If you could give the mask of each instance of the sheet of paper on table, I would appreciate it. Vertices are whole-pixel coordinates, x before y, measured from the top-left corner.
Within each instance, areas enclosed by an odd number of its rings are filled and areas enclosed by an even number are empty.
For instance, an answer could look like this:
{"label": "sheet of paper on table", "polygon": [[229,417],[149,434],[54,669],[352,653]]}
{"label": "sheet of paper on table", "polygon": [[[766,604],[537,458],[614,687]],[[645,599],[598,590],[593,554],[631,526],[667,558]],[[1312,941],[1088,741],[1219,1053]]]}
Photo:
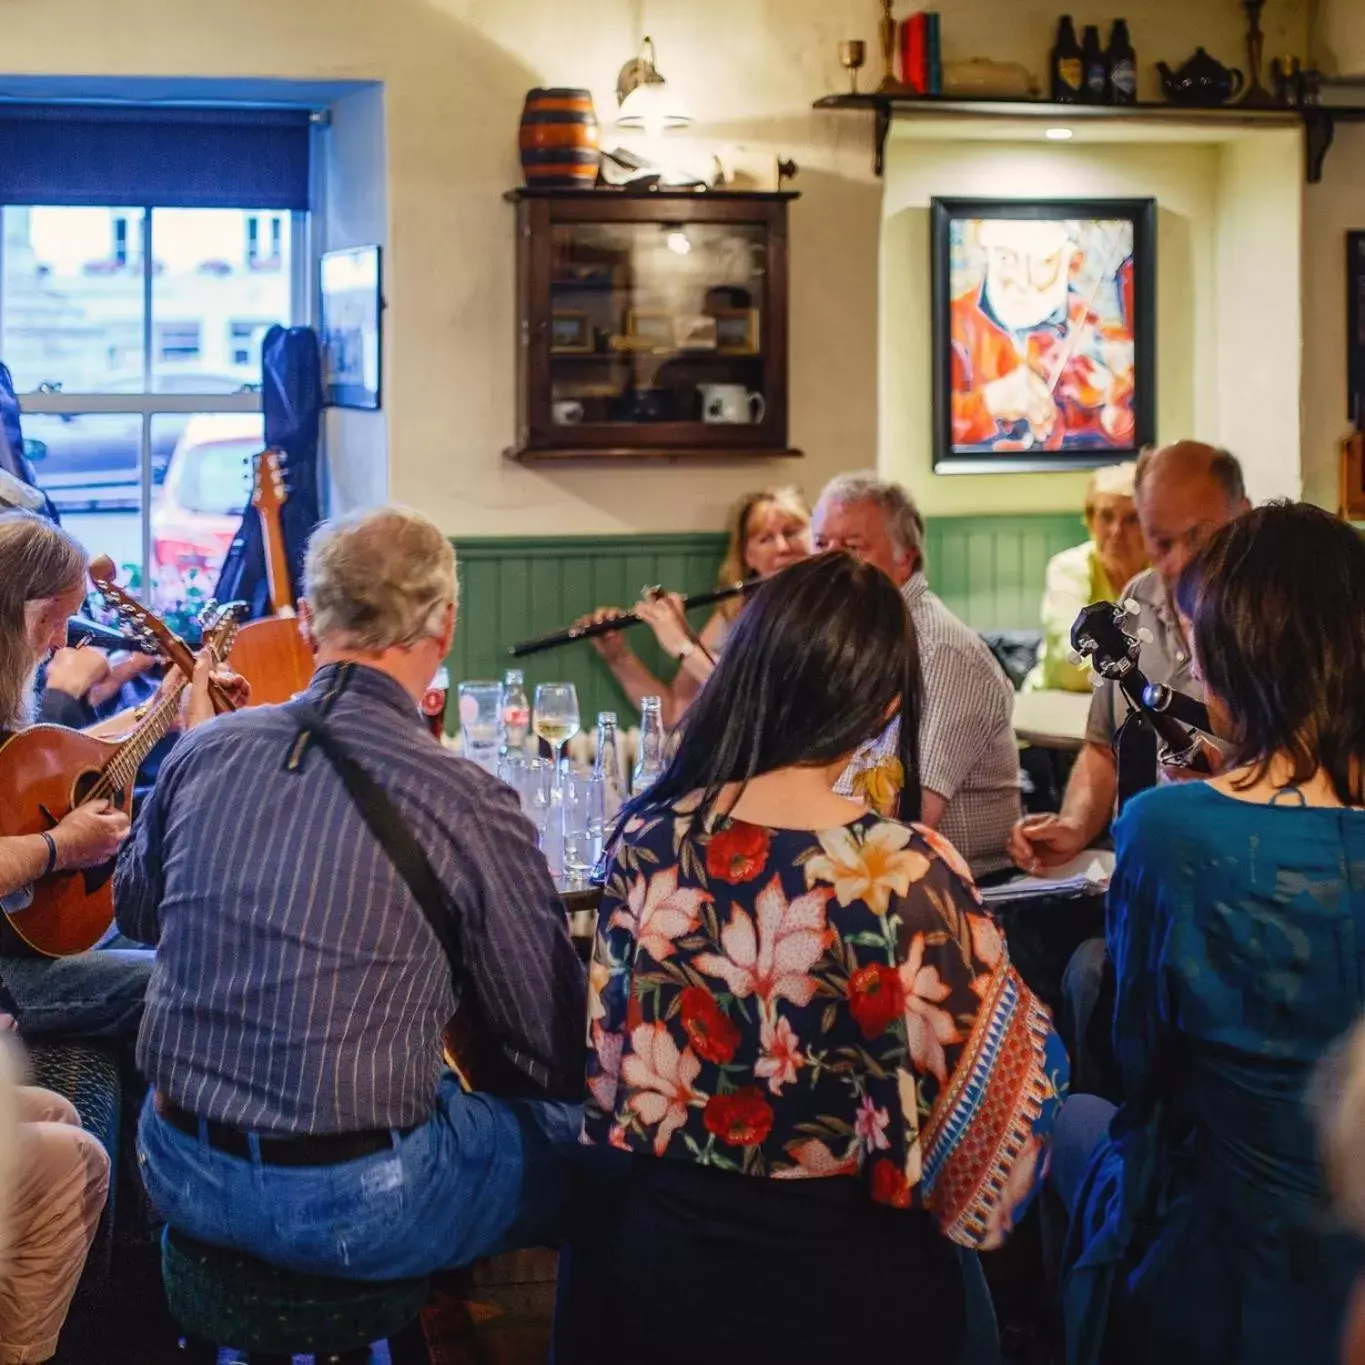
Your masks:
{"label": "sheet of paper on table", "polygon": [[982,889],[980,895],[987,906],[1000,906],[1023,900],[1032,900],[1048,896],[1069,897],[1100,894],[1107,889],[1114,865],[1114,853],[1107,850],[1089,850],[1067,863],[1051,870],[1046,877],[1023,876],[998,886]]}

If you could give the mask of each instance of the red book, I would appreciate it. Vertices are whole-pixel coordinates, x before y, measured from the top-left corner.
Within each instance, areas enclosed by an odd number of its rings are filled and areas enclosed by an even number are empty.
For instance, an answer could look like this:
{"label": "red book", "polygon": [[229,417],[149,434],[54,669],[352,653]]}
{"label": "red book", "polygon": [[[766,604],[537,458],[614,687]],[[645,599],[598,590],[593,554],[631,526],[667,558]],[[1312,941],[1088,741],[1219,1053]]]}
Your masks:
{"label": "red book", "polygon": [[925,13],[919,11],[905,22],[905,36],[903,40],[903,82],[913,93],[921,95],[927,94],[928,84],[927,22]]}

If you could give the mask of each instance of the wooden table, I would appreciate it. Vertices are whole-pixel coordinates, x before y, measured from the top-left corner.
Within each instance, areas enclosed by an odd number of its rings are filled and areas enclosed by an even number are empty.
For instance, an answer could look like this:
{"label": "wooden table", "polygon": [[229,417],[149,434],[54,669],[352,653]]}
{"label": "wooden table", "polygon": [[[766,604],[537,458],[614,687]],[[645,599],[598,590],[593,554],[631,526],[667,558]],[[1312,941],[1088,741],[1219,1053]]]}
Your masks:
{"label": "wooden table", "polygon": [[1027,744],[1053,749],[1073,751],[1079,750],[1083,744],[1092,696],[1091,692],[1079,693],[1057,690],[1016,693],[1012,725],[1019,740]]}

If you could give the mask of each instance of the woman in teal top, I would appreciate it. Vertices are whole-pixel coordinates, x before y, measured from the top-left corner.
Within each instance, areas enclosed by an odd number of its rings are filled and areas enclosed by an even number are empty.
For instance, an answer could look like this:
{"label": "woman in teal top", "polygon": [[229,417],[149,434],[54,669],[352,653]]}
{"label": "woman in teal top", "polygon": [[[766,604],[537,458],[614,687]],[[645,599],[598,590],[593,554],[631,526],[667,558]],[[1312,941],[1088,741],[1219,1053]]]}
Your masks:
{"label": "woman in teal top", "polygon": [[1151,790],[1130,802],[1115,826],[1116,866],[1108,905],[1108,945],[1118,981],[1114,1039],[1124,1087],[1119,1110],[1089,1095],[1068,1101],[1056,1129],[1053,1184],[1072,1215],[1062,1284],[1068,1365],[1104,1361],[1194,1365],[1326,1365],[1336,1361],[1343,1311],[1360,1260],[1356,1243],[1331,1224],[1305,1093],[1314,1068],[1365,1005],[1365,542],[1348,525],[1308,505],[1274,504],[1250,513],[1220,531],[1179,590],[1217,729],[1234,743],[1234,755],[1217,778]]}

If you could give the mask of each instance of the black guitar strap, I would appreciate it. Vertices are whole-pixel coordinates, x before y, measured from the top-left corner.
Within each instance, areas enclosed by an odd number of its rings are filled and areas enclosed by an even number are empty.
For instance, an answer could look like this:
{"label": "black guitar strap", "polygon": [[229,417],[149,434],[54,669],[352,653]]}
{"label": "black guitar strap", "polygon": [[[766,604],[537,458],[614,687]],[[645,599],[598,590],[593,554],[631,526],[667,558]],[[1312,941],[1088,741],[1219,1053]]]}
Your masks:
{"label": "black guitar strap", "polygon": [[[290,753],[289,767],[297,767],[309,741],[315,744],[333,766],[364,821],[417,902],[448,960],[456,1003],[460,1002],[465,988],[463,955],[459,937],[457,915],[426,855],[385,792],[329,729],[321,711],[306,701],[294,700],[285,705],[300,721],[301,732]],[[543,1088],[549,1085],[550,1069],[518,1047],[514,1055],[500,1045],[499,1049],[508,1066],[523,1072]]]}

